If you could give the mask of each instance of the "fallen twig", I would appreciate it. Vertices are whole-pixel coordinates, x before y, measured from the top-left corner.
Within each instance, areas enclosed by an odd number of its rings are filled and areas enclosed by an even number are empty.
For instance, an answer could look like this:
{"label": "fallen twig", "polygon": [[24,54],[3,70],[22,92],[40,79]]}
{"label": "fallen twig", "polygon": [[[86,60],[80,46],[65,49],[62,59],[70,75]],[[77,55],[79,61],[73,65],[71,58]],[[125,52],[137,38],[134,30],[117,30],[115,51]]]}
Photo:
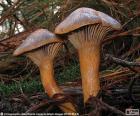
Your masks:
{"label": "fallen twig", "polygon": [[138,73],[135,77],[134,76],[130,82],[129,87],[128,85],[128,89],[129,93],[128,91],[129,94],[128,94],[131,100],[135,103],[139,103],[140,105],[140,102],[137,100],[135,98],[133,94],[133,91],[135,90],[133,90],[135,82],[136,82],[136,79],[138,79],[140,75]]}
{"label": "fallen twig", "polygon": [[[28,108],[30,109],[25,112],[27,113],[34,112],[41,108],[47,106],[51,106],[49,105],[54,106],[57,105],[55,104],[59,105],[57,104],[62,105],[60,104],[66,102],[70,100],[71,102],[71,97],[70,99],[69,95],[65,94],[55,94],[53,98],[49,100],[44,100],[40,103],[36,105],[34,105],[30,108]],[[67,108],[66,106],[65,108]],[[70,108],[69,110],[71,110]]]}
{"label": "fallen twig", "polygon": [[[94,105],[95,103],[99,105],[98,108],[100,106],[101,109],[104,110],[102,109],[106,110],[110,110],[112,112],[122,116],[125,116],[125,113],[112,106],[111,106],[108,104],[107,104],[99,99],[95,97],[91,97],[88,101],[89,106],[90,105]],[[92,112],[91,111],[91,113],[92,113]]]}
{"label": "fallen twig", "polygon": [[108,38],[103,41],[103,43],[113,40],[117,39],[119,37],[131,35],[134,36],[140,36],[140,35],[137,35],[139,31],[140,34],[140,27],[136,27],[136,28],[123,32],[121,32],[121,33],[109,36]]}
{"label": "fallen twig", "polygon": [[139,72],[138,71],[131,67],[140,67],[140,63],[138,62],[131,62],[124,60],[122,60],[118,58],[112,56],[108,54],[106,56],[107,59],[105,60],[109,60],[113,61],[113,62],[118,64],[124,67],[127,67],[131,70],[135,72]]}

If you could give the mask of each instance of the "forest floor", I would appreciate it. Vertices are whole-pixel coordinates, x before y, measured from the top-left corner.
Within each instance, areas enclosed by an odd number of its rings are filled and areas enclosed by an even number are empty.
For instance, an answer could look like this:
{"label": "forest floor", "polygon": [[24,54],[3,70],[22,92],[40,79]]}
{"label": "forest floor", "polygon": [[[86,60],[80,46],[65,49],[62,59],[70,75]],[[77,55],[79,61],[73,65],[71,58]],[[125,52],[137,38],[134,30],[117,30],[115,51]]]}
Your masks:
{"label": "forest floor", "polygon": [[[100,93],[99,97],[96,99],[92,99],[90,100],[92,101],[88,103],[94,103],[86,106],[88,107],[84,107],[83,102],[81,83],[81,81],[79,73],[79,65],[75,64],[66,67],[64,72],[57,74],[57,81],[63,90],[65,91],[66,95],[71,95],[74,99],[78,107],[78,111],[82,116],[82,114],[95,113],[92,111],[97,110],[94,106],[99,107],[106,105],[101,109],[97,109],[103,111],[105,115],[105,116],[109,114],[110,116],[119,115],[127,109],[129,108],[138,109],[140,108],[140,80],[139,75],[132,79],[129,77],[135,74],[132,73],[130,74],[124,69],[121,69],[125,71],[122,73],[118,71],[120,73],[118,77],[115,73],[115,76],[113,76],[114,72],[113,71],[111,76],[110,76],[104,72],[101,75],[100,81],[101,81],[102,90]],[[17,113],[22,112],[20,113],[27,112],[57,112],[62,112],[56,106],[57,103],[51,99],[49,99],[45,93],[44,94],[43,88],[38,75],[37,77],[31,78],[30,77],[25,79],[25,80],[20,81],[6,82],[8,84],[2,83],[0,85],[0,111],[5,112]],[[125,76],[125,72],[128,75],[130,76]],[[95,105],[96,102],[100,102],[98,103]],[[111,109],[114,108],[113,110]]]}

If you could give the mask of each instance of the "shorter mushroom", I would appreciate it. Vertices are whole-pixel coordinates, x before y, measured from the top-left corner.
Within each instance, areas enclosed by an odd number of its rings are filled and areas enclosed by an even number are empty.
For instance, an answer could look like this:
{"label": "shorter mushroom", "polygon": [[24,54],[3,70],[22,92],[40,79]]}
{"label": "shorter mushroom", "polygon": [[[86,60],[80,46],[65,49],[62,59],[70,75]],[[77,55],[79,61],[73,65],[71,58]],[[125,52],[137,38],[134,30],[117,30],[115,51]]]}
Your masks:
{"label": "shorter mushroom", "polygon": [[[45,91],[48,95],[48,96],[52,98],[54,95],[63,93],[63,92],[58,86],[55,81],[54,77],[54,73],[53,64],[54,59],[56,56],[62,45],[62,41],[54,34],[45,29],[39,29],[29,35],[25,41],[14,51],[14,56],[18,56],[19,55],[24,54],[32,60],[39,68],[41,76],[41,80],[44,87]],[[72,112],[76,112],[74,105],[70,102],[69,101],[64,103],[63,102],[60,106],[59,104],[60,109],[64,111],[65,112],[71,113]],[[59,97],[55,99],[63,98],[59,96]]]}

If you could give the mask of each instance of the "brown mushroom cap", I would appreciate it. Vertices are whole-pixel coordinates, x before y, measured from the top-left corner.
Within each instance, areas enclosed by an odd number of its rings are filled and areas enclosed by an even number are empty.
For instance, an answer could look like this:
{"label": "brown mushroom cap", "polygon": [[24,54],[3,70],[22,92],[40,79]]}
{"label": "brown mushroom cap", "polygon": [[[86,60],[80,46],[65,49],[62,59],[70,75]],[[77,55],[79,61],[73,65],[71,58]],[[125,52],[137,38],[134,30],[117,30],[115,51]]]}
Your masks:
{"label": "brown mushroom cap", "polygon": [[29,35],[27,38],[28,39],[25,39],[21,45],[15,50],[13,55],[16,56],[20,55],[26,52],[30,51],[34,49],[36,49],[44,45],[57,42],[61,42],[61,39],[60,39],[54,34],[50,32],[46,29],[39,29]]}
{"label": "brown mushroom cap", "polygon": [[111,27],[112,29],[117,30],[121,29],[121,24],[116,20],[106,14],[103,13],[99,11],[93,10],[95,9],[88,8],[82,7],[84,8],[80,8],[74,11],[61,23],[56,27],[55,32],[57,34],[64,34],[70,32],[79,28],[87,25],[99,23],[103,26]]}

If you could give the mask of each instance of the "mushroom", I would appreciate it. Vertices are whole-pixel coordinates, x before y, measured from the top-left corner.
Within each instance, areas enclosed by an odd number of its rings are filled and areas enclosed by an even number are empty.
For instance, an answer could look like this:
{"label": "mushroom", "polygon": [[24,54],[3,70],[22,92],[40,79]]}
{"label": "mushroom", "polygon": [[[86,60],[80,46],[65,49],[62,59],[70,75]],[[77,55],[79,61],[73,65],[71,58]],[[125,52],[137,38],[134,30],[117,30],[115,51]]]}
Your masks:
{"label": "mushroom", "polygon": [[[14,56],[18,56],[19,55],[24,54],[32,60],[39,68],[41,76],[41,81],[46,92],[51,99],[54,95],[63,93],[63,92],[56,83],[54,78],[54,74],[53,63],[54,59],[58,53],[62,45],[62,40],[59,38],[54,34],[50,32],[46,29],[39,29],[29,35],[23,42],[14,52]],[[69,101],[64,103],[63,103],[59,105],[60,109],[64,111],[65,112],[70,112],[68,113],[76,112],[74,105],[70,102]],[[55,99],[63,98],[59,96],[59,97]]]}
{"label": "mushroom", "polygon": [[79,56],[80,66],[82,81],[82,85],[84,96],[84,102],[86,102],[89,98],[91,96],[97,96],[98,93],[100,89],[99,73],[100,57],[100,50],[101,44],[108,32],[115,30],[120,30],[121,28],[121,24],[117,21],[111,17],[99,11],[93,10],[95,9],[88,8],[82,7],[84,8],[79,8],[71,13],[70,15],[55,28],[55,33],[59,35],[64,34],[68,36],[68,38],[73,45],[78,51]]}

